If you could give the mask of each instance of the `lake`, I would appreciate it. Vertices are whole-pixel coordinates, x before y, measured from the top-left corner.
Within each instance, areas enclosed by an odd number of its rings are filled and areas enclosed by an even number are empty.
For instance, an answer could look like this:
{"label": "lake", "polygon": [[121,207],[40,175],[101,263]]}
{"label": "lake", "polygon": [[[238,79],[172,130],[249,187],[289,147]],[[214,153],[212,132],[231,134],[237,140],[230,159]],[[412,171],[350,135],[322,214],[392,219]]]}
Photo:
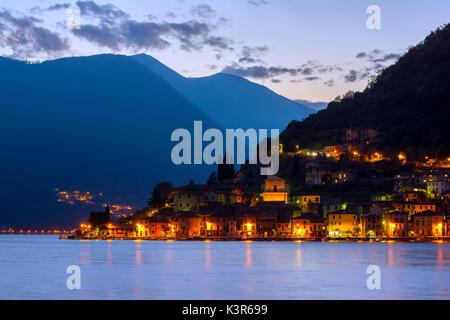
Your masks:
{"label": "lake", "polygon": [[[450,299],[450,243],[424,243],[392,242],[388,243],[318,242],[195,242],[141,241],[88,241],[60,240],[54,235],[0,235],[0,299],[222,299],[438,299]],[[69,265],[79,265],[81,273],[81,290],[69,290],[65,284],[69,275],[65,272]],[[380,267],[381,289],[368,290],[366,282],[369,276],[367,269],[371,264]]]}

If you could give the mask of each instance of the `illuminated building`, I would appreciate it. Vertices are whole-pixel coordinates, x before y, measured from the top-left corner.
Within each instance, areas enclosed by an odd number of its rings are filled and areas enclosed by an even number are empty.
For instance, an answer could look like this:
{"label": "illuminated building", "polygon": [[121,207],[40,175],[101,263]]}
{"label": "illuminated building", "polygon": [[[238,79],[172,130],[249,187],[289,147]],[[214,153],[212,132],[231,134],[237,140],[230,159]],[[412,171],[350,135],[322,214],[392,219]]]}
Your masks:
{"label": "illuminated building", "polygon": [[175,231],[169,219],[165,217],[158,217],[152,216],[154,217],[147,217],[140,219],[135,220],[135,237],[140,238],[158,239],[163,238],[167,238],[175,236]]}
{"label": "illuminated building", "polygon": [[333,238],[352,237],[356,237],[360,235],[359,219],[358,214],[344,211],[336,211],[328,214],[327,228],[328,232],[328,236]]}
{"label": "illuminated building", "polygon": [[273,176],[265,180],[265,185],[263,195],[263,202],[281,202],[288,203],[288,193],[286,188],[286,184],[284,180],[276,176]]}
{"label": "illuminated building", "polygon": [[306,238],[317,239],[322,238],[326,235],[325,233],[326,227],[325,220],[321,216],[314,214],[303,214],[300,216],[292,219],[291,224],[291,233],[293,238]]}
{"label": "illuminated building", "polygon": [[368,238],[382,238],[383,234],[383,230],[382,215],[380,214],[374,213],[370,213],[361,216],[361,233],[363,237]]}
{"label": "illuminated building", "polygon": [[425,211],[416,213],[412,216],[413,222],[412,224],[413,228],[413,236],[417,238],[439,238],[445,236],[447,233],[447,224],[445,220],[445,213],[429,211]]}
{"label": "illuminated building", "polygon": [[409,226],[408,213],[400,211],[392,211],[394,212],[389,212],[384,215],[383,226],[385,230],[385,236],[388,238],[407,238],[409,234]]}
{"label": "illuminated building", "polygon": [[292,195],[290,196],[289,197],[289,203],[293,205],[295,205],[301,208],[303,213],[304,212],[309,212],[310,210],[309,206],[313,203],[320,203],[320,195]]}

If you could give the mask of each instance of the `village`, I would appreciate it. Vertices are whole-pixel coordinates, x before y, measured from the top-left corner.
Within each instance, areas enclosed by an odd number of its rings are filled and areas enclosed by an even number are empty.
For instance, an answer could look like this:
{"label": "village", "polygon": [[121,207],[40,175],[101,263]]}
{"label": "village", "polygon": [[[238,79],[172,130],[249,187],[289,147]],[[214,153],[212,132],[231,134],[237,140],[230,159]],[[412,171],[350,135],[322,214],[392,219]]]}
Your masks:
{"label": "village", "polygon": [[218,165],[218,177],[214,171],[207,184],[191,183],[185,186],[167,189],[166,194],[158,193],[159,202],[129,216],[114,220],[108,206],[104,212],[92,212],[88,222],[82,223],[76,234],[68,237],[79,239],[194,240],[376,240],[410,240],[421,241],[450,239],[450,214],[449,210],[450,188],[450,158],[440,161],[427,157],[421,161],[408,159],[406,153],[371,148],[372,139],[377,136],[375,131],[364,129],[345,130],[344,145],[326,147],[321,150],[305,150],[298,148],[297,152],[284,153],[280,144],[280,171],[278,176],[258,176],[258,166],[245,164],[236,173],[232,165]]}

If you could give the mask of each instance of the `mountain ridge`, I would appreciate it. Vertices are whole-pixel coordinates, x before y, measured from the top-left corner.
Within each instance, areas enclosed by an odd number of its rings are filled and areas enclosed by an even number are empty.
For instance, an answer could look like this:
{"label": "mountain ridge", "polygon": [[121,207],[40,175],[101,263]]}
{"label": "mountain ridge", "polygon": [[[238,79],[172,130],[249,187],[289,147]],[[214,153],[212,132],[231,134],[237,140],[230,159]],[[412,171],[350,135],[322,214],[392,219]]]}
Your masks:
{"label": "mountain ridge", "polygon": [[429,34],[425,40],[412,48],[393,65],[383,70],[379,76],[367,86],[363,92],[358,92],[339,101],[331,102],[326,109],[322,110],[302,121],[292,121],[279,137],[287,150],[295,150],[297,144],[303,147],[317,148],[342,143],[342,137],[343,129],[353,127],[364,127],[379,130],[379,145],[407,151],[412,154],[422,153],[427,151],[434,152],[438,156],[445,156],[449,154],[450,146],[450,132],[447,127],[450,120],[450,23]]}
{"label": "mountain ridge", "polygon": [[283,130],[292,119],[302,119],[316,111],[286,98],[272,91],[264,86],[234,75],[223,73],[219,73],[209,76],[197,78],[187,78],[177,73],[153,57],[143,54],[139,54],[132,57],[149,68],[171,84],[175,88],[214,120],[226,128],[264,128],[268,129],[277,128]]}

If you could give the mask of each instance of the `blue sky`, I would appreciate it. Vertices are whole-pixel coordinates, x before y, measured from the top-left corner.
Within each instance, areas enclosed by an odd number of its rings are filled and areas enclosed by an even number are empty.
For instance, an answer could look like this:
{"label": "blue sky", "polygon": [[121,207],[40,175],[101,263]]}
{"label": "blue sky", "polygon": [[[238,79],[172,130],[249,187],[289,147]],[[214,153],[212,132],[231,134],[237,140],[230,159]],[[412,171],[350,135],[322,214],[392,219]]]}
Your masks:
{"label": "blue sky", "polygon": [[[382,1],[350,0],[209,0],[200,1],[178,0],[126,0],[96,1],[2,0],[0,4],[0,54],[19,59],[46,59],[102,53],[134,54],[143,52],[153,56],[184,76],[193,77],[205,76],[222,71],[236,74],[266,86],[278,93],[292,99],[305,99],[313,101],[328,101],[350,90],[362,90],[372,76],[382,68],[391,64],[411,46],[423,40],[429,32],[450,21],[450,0],[386,0]],[[78,3],[81,10],[81,30],[67,30],[67,4]],[[378,5],[381,11],[381,30],[369,30],[365,24],[369,16],[365,11],[369,5]]]}

